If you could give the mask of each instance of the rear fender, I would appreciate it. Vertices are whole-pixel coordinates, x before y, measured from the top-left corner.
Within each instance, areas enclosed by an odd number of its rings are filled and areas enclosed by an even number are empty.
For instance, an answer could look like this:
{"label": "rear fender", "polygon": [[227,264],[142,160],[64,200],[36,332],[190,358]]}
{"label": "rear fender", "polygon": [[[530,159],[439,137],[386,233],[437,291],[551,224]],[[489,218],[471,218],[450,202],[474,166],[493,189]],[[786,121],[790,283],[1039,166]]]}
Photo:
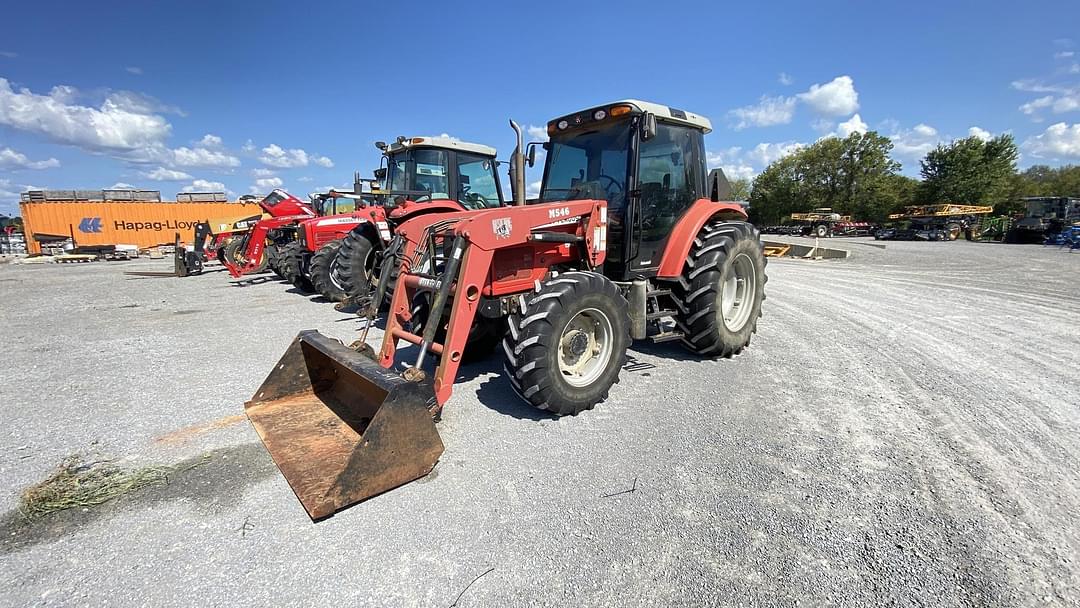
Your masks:
{"label": "rear fender", "polygon": [[431,213],[436,213],[459,212],[466,210],[459,202],[443,199],[430,201],[418,202],[407,200],[403,203],[392,210],[389,214],[389,218],[396,223],[401,223],[415,216]]}
{"label": "rear fender", "polygon": [[733,202],[717,202],[706,199],[700,199],[693,203],[676,225],[669,238],[661,260],[657,276],[661,278],[676,278],[682,274],[685,261],[697,235],[708,221],[715,219],[727,221],[747,221],[747,214],[740,204]]}

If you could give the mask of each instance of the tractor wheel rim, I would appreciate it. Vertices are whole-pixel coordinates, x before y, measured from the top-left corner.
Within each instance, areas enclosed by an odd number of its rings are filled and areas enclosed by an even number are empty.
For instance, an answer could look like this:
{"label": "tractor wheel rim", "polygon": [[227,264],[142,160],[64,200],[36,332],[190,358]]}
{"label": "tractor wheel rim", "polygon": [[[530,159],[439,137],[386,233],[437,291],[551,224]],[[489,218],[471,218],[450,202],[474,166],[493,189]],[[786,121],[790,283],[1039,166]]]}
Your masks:
{"label": "tractor wheel rim", "polygon": [[339,290],[344,290],[340,276],[340,269],[336,255],[331,261],[328,269],[329,279],[333,286]]}
{"label": "tractor wheel rim", "polygon": [[752,310],[757,279],[754,262],[747,254],[743,253],[733,258],[728,275],[724,280],[720,294],[722,318],[725,327],[730,331],[736,332],[741,330],[748,321]]}
{"label": "tractor wheel rim", "polygon": [[577,313],[565,326],[560,337],[557,355],[559,370],[566,382],[575,387],[586,387],[595,382],[606,370],[613,354],[613,334],[612,324],[606,313],[594,308],[587,308]]}

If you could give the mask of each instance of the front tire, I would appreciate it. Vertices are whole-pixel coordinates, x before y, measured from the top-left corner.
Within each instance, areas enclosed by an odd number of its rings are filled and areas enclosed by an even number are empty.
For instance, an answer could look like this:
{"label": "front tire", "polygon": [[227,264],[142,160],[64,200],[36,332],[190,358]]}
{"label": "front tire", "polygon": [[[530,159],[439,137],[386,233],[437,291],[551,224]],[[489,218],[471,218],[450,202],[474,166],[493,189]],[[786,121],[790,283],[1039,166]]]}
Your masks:
{"label": "front tire", "polygon": [[730,358],[749,345],[760,315],[764,294],[766,260],[763,254],[758,232],[751,224],[744,222],[722,222],[708,225],[696,238],[684,267],[683,274],[673,292],[679,310],[675,322],[684,334],[683,343],[691,351],[701,356]]}
{"label": "front tire", "polygon": [[825,238],[828,236],[829,232],[828,226],[822,224],[818,224],[814,229],[814,233],[816,237],[821,238]]}
{"label": "front tire", "polygon": [[373,288],[377,279],[376,262],[378,258],[375,246],[371,239],[362,232],[354,230],[349,232],[341,242],[337,264],[338,275],[344,294],[351,298],[357,299],[366,296]]}
{"label": "front tire", "polygon": [[346,296],[339,277],[339,270],[338,255],[342,245],[341,241],[332,241],[321,248],[312,256],[310,267],[310,279],[315,291],[332,302],[341,302]]}
{"label": "front tire", "polygon": [[304,276],[302,270],[303,250],[299,242],[292,242],[285,247],[282,251],[282,268],[284,277],[300,291],[305,294],[314,292],[314,287],[308,278]]}
{"label": "front tire", "polygon": [[525,309],[510,315],[508,331],[503,341],[506,372],[516,393],[532,405],[558,415],[575,415],[606,399],[611,386],[617,382],[630,340],[629,329],[628,303],[615,285],[603,275],[592,272],[567,272],[543,283],[535,294],[527,296]]}

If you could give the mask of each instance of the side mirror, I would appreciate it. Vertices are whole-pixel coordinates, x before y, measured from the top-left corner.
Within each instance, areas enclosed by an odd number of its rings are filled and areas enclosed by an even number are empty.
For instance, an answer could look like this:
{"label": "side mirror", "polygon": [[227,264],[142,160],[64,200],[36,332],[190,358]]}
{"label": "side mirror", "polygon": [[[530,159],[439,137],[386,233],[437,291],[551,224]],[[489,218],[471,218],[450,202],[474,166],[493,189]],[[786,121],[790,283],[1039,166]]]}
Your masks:
{"label": "side mirror", "polygon": [[374,170],[374,175],[375,179],[381,181],[385,179],[387,171],[386,167],[382,167]]}
{"label": "side mirror", "polygon": [[527,163],[530,168],[535,165],[536,157],[536,143],[530,143],[527,147],[528,150],[526,159]]}
{"label": "side mirror", "polygon": [[375,147],[381,151],[385,151],[387,147],[387,143],[383,141],[379,141],[375,142]]}
{"label": "side mirror", "polygon": [[641,136],[642,140],[647,141],[652,139],[656,136],[657,130],[656,116],[652,113],[646,113],[644,116],[641,129]]}

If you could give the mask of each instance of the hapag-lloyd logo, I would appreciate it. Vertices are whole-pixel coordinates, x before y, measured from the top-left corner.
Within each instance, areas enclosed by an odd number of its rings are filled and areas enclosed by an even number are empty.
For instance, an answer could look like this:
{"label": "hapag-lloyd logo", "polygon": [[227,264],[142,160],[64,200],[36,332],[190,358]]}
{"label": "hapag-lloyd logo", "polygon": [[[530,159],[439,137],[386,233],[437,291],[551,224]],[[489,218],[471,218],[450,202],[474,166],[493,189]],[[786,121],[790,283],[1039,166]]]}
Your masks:
{"label": "hapag-lloyd logo", "polygon": [[159,231],[168,230],[170,231],[192,229],[200,222],[196,221],[169,220],[163,221],[142,221],[130,222],[117,219],[114,223],[114,230],[141,231]]}

